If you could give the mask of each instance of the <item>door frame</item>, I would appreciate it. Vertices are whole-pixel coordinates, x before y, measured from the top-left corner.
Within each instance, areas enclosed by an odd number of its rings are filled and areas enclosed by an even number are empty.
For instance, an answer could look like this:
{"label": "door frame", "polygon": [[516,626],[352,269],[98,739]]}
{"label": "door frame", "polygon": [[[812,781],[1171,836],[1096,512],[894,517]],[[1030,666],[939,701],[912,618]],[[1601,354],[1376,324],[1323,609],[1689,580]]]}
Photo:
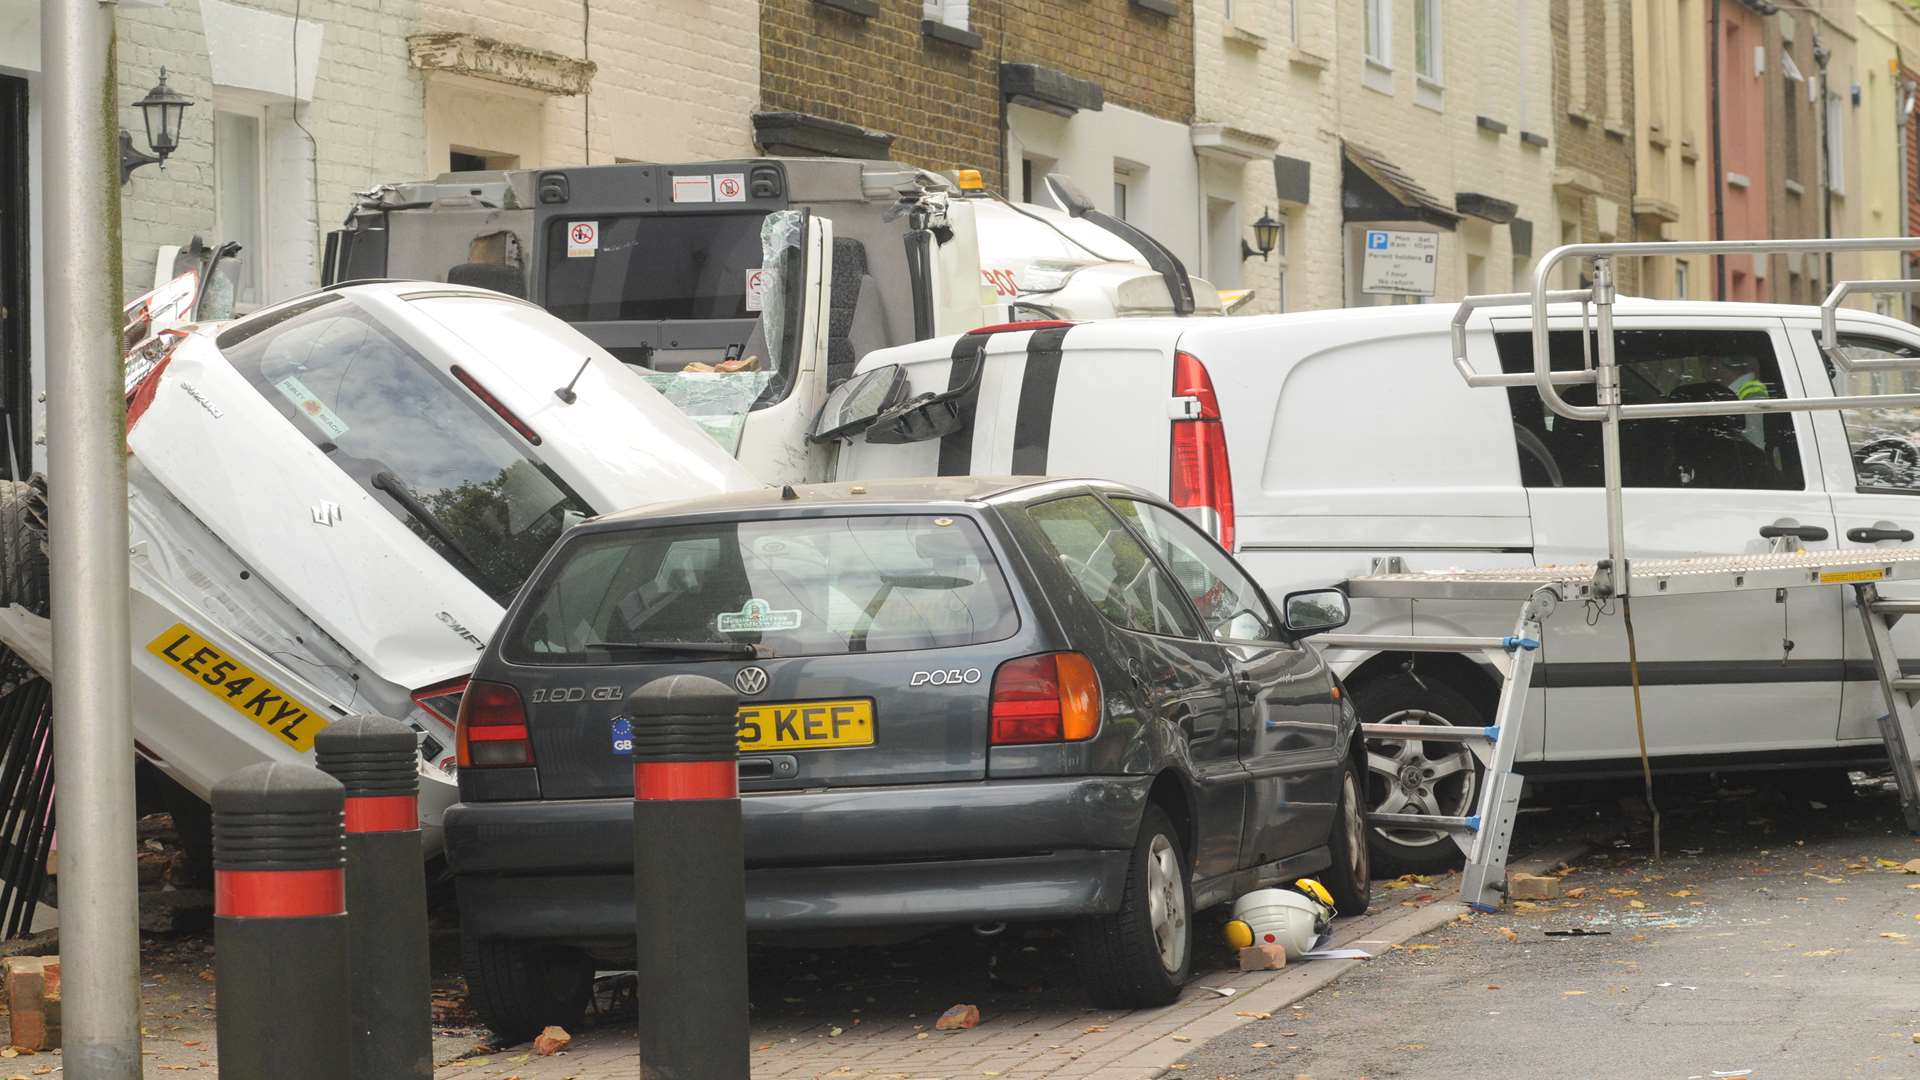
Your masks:
{"label": "door frame", "polygon": [[14,471],[32,471],[31,439],[33,426],[32,267],[33,236],[29,115],[29,82],[19,77],[0,73],[0,306],[7,308],[7,317],[0,320],[0,411],[11,423],[0,431],[0,440],[5,440],[6,452],[0,454],[0,475],[22,480]]}

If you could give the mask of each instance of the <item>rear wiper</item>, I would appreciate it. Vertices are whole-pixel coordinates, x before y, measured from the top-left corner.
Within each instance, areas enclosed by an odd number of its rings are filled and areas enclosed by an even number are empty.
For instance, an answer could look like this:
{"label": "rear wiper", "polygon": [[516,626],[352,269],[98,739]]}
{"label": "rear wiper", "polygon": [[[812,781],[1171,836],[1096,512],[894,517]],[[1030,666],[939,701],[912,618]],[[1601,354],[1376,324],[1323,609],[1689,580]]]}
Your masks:
{"label": "rear wiper", "polygon": [[371,477],[371,486],[388,494],[412,517],[435,536],[470,576],[489,585],[488,592],[497,596],[502,591],[489,575],[484,572],[456,538],[450,528],[442,521],[392,472],[382,468]]}
{"label": "rear wiper", "polygon": [[586,644],[586,649],[613,652],[650,652],[721,656],[753,659],[772,654],[770,650],[746,642],[709,642],[654,640],[629,642],[591,642]]}

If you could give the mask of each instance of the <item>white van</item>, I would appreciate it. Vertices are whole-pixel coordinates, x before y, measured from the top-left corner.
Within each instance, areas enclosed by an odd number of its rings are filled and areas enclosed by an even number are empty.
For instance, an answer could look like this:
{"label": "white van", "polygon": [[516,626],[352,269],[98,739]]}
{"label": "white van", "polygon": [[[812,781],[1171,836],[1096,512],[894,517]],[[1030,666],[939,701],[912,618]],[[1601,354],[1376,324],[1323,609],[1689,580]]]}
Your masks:
{"label": "white van", "polygon": [[[1449,304],[1217,319],[1035,324],[871,352],[823,415],[821,431],[840,427],[837,479],[960,473],[1098,475],[1155,489],[1193,512],[1274,595],[1367,572],[1392,559],[1415,571],[1585,562],[1606,554],[1599,426],[1550,414],[1534,389],[1470,389],[1452,363]],[[1920,523],[1920,409],[1883,409],[1630,421],[1622,429],[1628,554],[1637,558],[1766,552],[1779,542],[1824,549],[1912,543]],[[1875,719],[1885,710],[1849,589],[1636,599],[1649,754],[1663,770],[1842,767],[1885,760]],[[1622,299],[1613,309],[1626,403],[1834,395],[1836,386],[1819,344],[1817,307]],[[1638,769],[1622,621],[1611,607],[1564,607],[1550,622],[1520,760],[1531,774]],[[1498,685],[1490,672],[1459,656],[1348,652],[1333,655],[1368,721],[1481,725],[1491,714]],[[1468,814],[1476,782],[1471,758],[1454,743],[1375,743],[1371,799],[1376,810]],[[1517,613],[1505,603],[1371,600],[1354,603],[1354,633],[1505,634]],[[1531,371],[1530,320],[1517,308],[1476,311],[1466,326],[1466,358],[1476,373]],[[1840,346],[1858,355],[1920,356],[1920,330],[1887,317],[1842,309]],[[1440,865],[1454,849],[1440,834],[1380,829],[1375,853],[1403,867]],[[1554,368],[1582,365],[1578,309],[1554,308]],[[1906,390],[1920,375],[1898,372],[1841,389],[1857,393]],[[1920,619],[1896,628],[1901,654],[1920,658]],[[904,402],[870,423],[857,402]],[[1568,386],[1569,401],[1591,404],[1592,386]],[[912,394],[948,399],[915,408]]]}

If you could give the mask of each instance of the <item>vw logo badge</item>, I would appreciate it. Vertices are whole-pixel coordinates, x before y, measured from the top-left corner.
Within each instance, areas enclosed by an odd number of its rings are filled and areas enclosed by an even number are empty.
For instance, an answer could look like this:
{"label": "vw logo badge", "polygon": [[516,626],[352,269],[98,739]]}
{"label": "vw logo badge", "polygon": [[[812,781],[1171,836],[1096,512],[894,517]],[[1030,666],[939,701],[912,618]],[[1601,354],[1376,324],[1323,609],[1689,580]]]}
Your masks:
{"label": "vw logo badge", "polygon": [[733,681],[736,690],[744,695],[756,695],[764,691],[769,683],[765,670],[755,665],[739,669]]}

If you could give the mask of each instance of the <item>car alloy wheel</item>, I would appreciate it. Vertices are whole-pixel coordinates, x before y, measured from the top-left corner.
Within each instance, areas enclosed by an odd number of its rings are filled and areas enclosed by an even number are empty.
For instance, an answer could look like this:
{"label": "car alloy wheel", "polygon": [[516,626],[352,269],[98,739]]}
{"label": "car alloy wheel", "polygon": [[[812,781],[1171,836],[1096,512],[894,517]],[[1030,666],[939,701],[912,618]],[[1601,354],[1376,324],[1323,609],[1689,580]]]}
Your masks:
{"label": "car alloy wheel", "polygon": [[[1407,813],[1456,817],[1470,814],[1479,790],[1473,755],[1464,743],[1449,741],[1423,741],[1416,738],[1396,739],[1375,736],[1367,740],[1367,763],[1370,775],[1371,812],[1378,813]],[[1405,847],[1424,847],[1450,840],[1446,832],[1398,827],[1379,827],[1380,834]],[[1453,726],[1446,718],[1423,709],[1407,709],[1387,715],[1378,722],[1387,724]]]}
{"label": "car alloy wheel", "polygon": [[1355,774],[1349,770],[1343,774],[1342,804],[1344,808],[1344,818],[1341,827],[1345,829],[1352,881],[1365,882],[1369,880],[1369,853],[1365,833],[1365,815],[1361,807],[1361,794]]}
{"label": "car alloy wheel", "polygon": [[1149,848],[1147,863],[1147,896],[1150,924],[1163,968],[1171,973],[1182,970],[1188,945],[1186,898],[1182,883],[1179,857],[1170,840],[1165,835],[1155,835]]}

